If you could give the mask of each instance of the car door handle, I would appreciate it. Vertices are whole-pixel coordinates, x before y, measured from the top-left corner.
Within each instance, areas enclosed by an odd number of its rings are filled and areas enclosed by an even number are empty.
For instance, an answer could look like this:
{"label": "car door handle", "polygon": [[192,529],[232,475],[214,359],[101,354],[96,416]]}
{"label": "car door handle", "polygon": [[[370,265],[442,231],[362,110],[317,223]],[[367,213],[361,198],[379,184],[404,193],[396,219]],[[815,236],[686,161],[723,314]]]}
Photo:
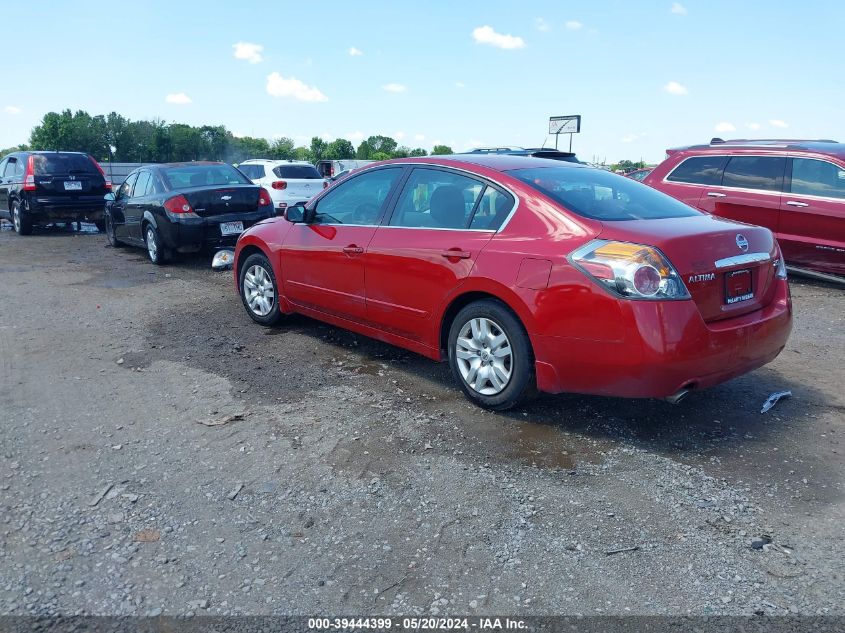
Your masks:
{"label": "car door handle", "polygon": [[726,194],[721,193],[717,192],[707,192],[706,196],[716,198],[722,198],[726,197]]}
{"label": "car door handle", "polygon": [[440,255],[448,259],[468,259],[471,257],[471,253],[466,251],[461,250],[457,248],[445,250]]}
{"label": "car door handle", "polygon": [[808,203],[801,202],[797,201],[787,201],[786,204],[790,206],[797,207],[805,207],[809,206]]}
{"label": "car door handle", "polygon": [[364,251],[364,249],[353,244],[343,248],[343,251],[345,254],[352,255],[362,254]]}

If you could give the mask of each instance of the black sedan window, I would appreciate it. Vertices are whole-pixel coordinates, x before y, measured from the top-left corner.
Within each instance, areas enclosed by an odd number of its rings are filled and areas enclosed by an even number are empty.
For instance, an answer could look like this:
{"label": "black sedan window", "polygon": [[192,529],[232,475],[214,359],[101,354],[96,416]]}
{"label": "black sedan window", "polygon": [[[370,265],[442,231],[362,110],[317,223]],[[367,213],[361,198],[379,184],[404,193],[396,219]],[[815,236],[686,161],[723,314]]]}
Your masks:
{"label": "black sedan window", "polygon": [[250,180],[235,168],[224,164],[218,165],[192,165],[164,168],[162,172],[162,176],[170,189],[178,189],[203,186],[213,186],[243,184],[252,184]]}
{"label": "black sedan window", "polygon": [[589,168],[556,168],[552,167],[514,170],[507,172],[559,203],[566,209],[584,217],[605,221],[618,221],[642,219],[659,219],[700,215],[698,211],[652,188],[625,177],[602,170]]}

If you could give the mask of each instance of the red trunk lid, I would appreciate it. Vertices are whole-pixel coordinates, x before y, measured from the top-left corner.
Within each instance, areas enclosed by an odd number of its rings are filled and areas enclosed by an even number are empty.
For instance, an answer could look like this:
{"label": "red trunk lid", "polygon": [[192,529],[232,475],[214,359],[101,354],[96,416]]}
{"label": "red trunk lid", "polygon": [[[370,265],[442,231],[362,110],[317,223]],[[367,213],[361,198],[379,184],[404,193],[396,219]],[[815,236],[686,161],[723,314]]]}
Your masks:
{"label": "red trunk lid", "polygon": [[777,252],[775,239],[769,229],[729,221],[706,215],[688,217],[603,223],[601,238],[640,243],[656,247],[667,257],[681,277],[704,320],[711,321],[742,315],[764,307],[773,299]]}

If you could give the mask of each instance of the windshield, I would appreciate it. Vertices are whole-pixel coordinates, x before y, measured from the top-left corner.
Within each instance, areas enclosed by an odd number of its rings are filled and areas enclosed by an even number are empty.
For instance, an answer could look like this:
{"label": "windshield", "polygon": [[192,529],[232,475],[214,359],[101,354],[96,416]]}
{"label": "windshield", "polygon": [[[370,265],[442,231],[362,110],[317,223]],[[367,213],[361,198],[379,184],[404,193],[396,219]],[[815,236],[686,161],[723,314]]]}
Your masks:
{"label": "windshield", "polygon": [[170,189],[178,189],[192,187],[243,184],[253,184],[239,171],[228,164],[213,164],[209,165],[189,165],[162,169],[162,174]]}
{"label": "windshield", "polygon": [[700,215],[699,212],[667,195],[631,179],[602,170],[589,168],[549,168],[520,169],[507,172],[559,203],[568,210],[584,217],[605,221],[618,221],[642,219],[660,219]]}

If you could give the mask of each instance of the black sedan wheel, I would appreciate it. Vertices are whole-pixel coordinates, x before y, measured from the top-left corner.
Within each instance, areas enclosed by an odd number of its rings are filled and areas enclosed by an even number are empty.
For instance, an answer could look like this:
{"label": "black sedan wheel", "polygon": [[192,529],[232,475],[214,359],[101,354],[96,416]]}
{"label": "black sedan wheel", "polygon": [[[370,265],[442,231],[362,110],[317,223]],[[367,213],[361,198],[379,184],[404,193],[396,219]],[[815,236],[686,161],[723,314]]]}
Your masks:
{"label": "black sedan wheel", "polygon": [[108,243],[113,247],[119,247],[123,245],[116,237],[114,224],[110,214],[106,214],[104,222],[104,230]]}
{"label": "black sedan wheel", "polygon": [[146,245],[150,259],[154,264],[159,265],[166,263],[168,259],[168,254],[161,241],[161,239],[156,229],[151,224],[147,224],[144,232]]}

